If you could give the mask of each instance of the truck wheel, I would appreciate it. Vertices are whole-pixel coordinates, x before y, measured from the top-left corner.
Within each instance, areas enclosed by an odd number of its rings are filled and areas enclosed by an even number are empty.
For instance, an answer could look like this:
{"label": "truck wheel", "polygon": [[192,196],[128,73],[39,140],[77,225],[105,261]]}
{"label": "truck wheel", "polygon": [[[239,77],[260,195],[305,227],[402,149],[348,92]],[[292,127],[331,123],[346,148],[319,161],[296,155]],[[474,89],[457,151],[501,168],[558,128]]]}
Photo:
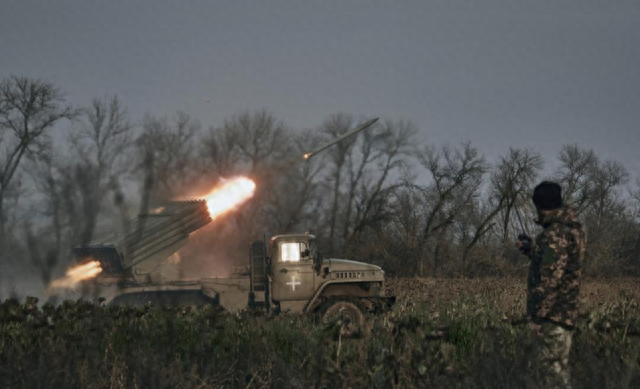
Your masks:
{"label": "truck wheel", "polygon": [[340,334],[343,337],[352,337],[363,334],[366,329],[366,319],[358,300],[328,300],[320,311],[321,319],[324,324],[329,325],[341,325]]}

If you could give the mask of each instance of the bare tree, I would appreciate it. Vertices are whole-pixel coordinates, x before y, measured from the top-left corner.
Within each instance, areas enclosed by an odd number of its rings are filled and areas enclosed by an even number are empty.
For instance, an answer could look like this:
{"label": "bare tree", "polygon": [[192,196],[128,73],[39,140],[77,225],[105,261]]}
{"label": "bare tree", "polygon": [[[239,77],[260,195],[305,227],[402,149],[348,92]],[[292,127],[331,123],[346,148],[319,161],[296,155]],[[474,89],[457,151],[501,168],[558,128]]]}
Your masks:
{"label": "bare tree", "polygon": [[[416,128],[412,123],[405,121],[385,121],[379,131],[373,130],[365,133],[360,144],[360,155],[358,164],[354,163],[354,153],[350,153],[348,158],[349,174],[349,185],[343,224],[343,239],[348,244],[357,243],[359,236],[365,229],[388,219],[390,210],[389,202],[393,192],[401,186],[400,175],[400,170],[407,167],[406,158],[414,151]],[[391,178],[394,173],[399,176]],[[352,218],[354,206],[355,212]]]}
{"label": "bare tree", "polygon": [[[65,218],[63,211],[63,201],[61,187],[61,177],[54,163],[52,154],[50,151],[42,154],[38,159],[33,161],[29,170],[35,186],[42,197],[40,204],[44,208],[42,211],[45,218],[50,219],[51,223],[50,228],[52,231],[53,240],[51,250],[55,252],[56,258],[60,254],[64,239],[64,231],[66,227]],[[30,227],[27,227],[27,235],[31,234]]]}
{"label": "bare tree", "polygon": [[126,111],[116,97],[93,99],[90,108],[82,110],[82,120],[70,130],[64,156],[54,152],[52,143],[36,158],[32,158],[28,170],[38,191],[38,211],[42,216],[39,223],[30,223],[25,220],[25,231],[30,260],[43,282],[47,284],[53,271],[73,246],[88,243],[93,239],[101,215],[109,215],[109,212],[103,212],[104,199],[111,189],[113,182],[129,170],[125,163],[126,153],[130,145],[132,128],[128,120]]}
{"label": "bare tree", "polygon": [[[36,146],[40,137],[53,127],[55,123],[64,118],[71,119],[76,115],[76,111],[70,106],[64,105],[65,99],[64,94],[52,84],[41,80],[35,80],[20,76],[12,76],[0,83],[0,150],[2,157],[0,168],[0,240],[3,240],[5,219],[4,204],[5,197],[23,157]],[[11,138],[8,133],[13,135]]]}
{"label": "bare tree", "polygon": [[[328,249],[330,254],[334,254],[336,247],[335,242],[338,235],[338,226],[339,212],[341,212],[340,200],[341,194],[341,188],[343,184],[343,175],[348,161],[348,157],[356,141],[357,137],[351,137],[337,144],[328,150],[328,157],[331,165],[330,169],[329,178],[332,188],[331,203],[329,211],[328,227],[329,231],[328,242]],[[354,122],[352,116],[342,113],[338,113],[325,120],[321,127],[321,132],[327,135],[330,139],[334,139],[344,134],[352,128]]]}
{"label": "bare tree", "polygon": [[235,116],[230,121],[225,121],[224,129],[225,133],[231,131],[236,133],[237,137],[235,145],[239,155],[249,163],[249,174],[255,174],[262,168],[269,166],[279,159],[290,157],[291,147],[291,143],[287,138],[289,134],[283,123],[278,121],[275,117],[263,109],[253,114],[245,113]]}
{"label": "bare tree", "polygon": [[238,134],[229,126],[225,126],[221,128],[210,127],[208,132],[203,138],[200,152],[203,160],[202,168],[204,174],[211,175],[215,172],[215,176],[226,177],[235,174],[240,167],[240,157],[235,149],[238,141]]}
{"label": "bare tree", "polygon": [[467,261],[471,252],[476,245],[495,225],[494,221],[497,216],[503,209],[507,200],[506,194],[496,197],[489,196],[483,203],[479,201],[469,209],[469,217],[465,220],[472,229],[472,233],[469,240],[463,238],[461,242],[469,242],[464,244],[463,254],[462,258],[463,262]]}
{"label": "bare tree", "polygon": [[570,205],[579,213],[590,213],[600,225],[608,208],[616,206],[619,201],[618,197],[621,187],[628,183],[630,176],[626,168],[618,162],[609,160],[602,162],[597,156],[593,150],[582,149],[575,145],[565,145],[560,152],[559,159],[561,164],[556,173],[557,180],[563,185],[563,195],[565,202]]}
{"label": "bare tree", "polygon": [[302,160],[302,155],[312,149],[322,141],[320,136],[314,131],[308,130],[297,134],[291,134],[290,137],[293,141],[293,155],[288,158],[289,163],[275,165],[274,169],[281,173],[276,182],[273,190],[268,191],[268,209],[265,222],[272,219],[275,223],[266,223],[271,228],[278,232],[292,232],[302,228],[307,231],[311,229],[317,231],[317,223],[322,214],[324,203],[322,194],[324,190],[320,177],[323,172],[326,159],[326,153],[307,160]]}
{"label": "bare tree", "polygon": [[[349,230],[351,226],[351,222],[356,195],[362,180],[365,179],[366,170],[372,162],[374,162],[382,156],[382,151],[378,149],[384,141],[384,139],[392,133],[388,132],[387,134],[375,131],[380,127],[375,127],[365,131],[362,135],[363,139],[358,146],[351,147],[350,152],[346,156],[348,168],[347,199],[345,207],[342,238],[345,242],[350,234]],[[386,177],[388,170],[382,173]]]}
{"label": "bare tree", "polygon": [[564,202],[574,208],[577,213],[580,214],[593,203],[593,175],[599,165],[599,161],[594,151],[579,148],[576,144],[563,146],[558,157],[560,162],[560,166],[556,172],[556,178],[563,187],[563,197]]}
{"label": "bare tree", "polygon": [[385,267],[408,276],[415,275],[418,267],[417,263],[419,256],[419,239],[424,215],[428,212],[428,207],[421,192],[412,185],[406,185],[394,191],[393,200],[390,205],[391,218],[384,230],[384,237],[380,240],[386,243],[378,246],[386,263]]}
{"label": "bare tree", "polygon": [[629,181],[630,175],[627,169],[618,162],[609,160],[599,165],[592,174],[593,186],[593,190],[592,211],[596,218],[597,227],[601,229],[605,223],[605,217],[607,212],[613,211],[614,214],[622,208],[624,208],[619,199],[619,192]]}
{"label": "bare tree", "polygon": [[504,247],[512,247],[510,233],[517,207],[523,211],[519,213],[522,215],[525,207],[529,205],[528,197],[532,189],[536,182],[543,167],[543,161],[539,154],[529,149],[523,149],[511,148],[506,156],[502,156],[491,177],[491,196],[500,206],[500,211],[503,243]]}
{"label": "bare tree", "polygon": [[[178,111],[171,121],[165,117],[155,117],[147,114],[143,120],[141,136],[136,140],[138,161],[134,170],[148,179],[152,177],[153,181],[151,194],[158,201],[163,201],[184,193],[189,183],[197,178],[195,137],[200,129],[200,124],[184,112]],[[148,165],[151,161],[153,163],[152,170],[153,174],[149,176]]]}
{"label": "bare tree", "polygon": [[110,183],[127,172],[128,167],[125,163],[126,153],[131,143],[132,135],[132,127],[129,122],[127,112],[116,95],[110,98],[97,98],[93,100],[90,107],[84,110],[84,120],[77,132],[70,133],[70,143],[76,154],[76,158],[69,167],[63,168],[66,172],[75,172],[72,177],[66,176],[74,185],[79,195],[81,210],[81,218],[74,223],[78,228],[77,244],[87,244],[93,237],[105,194],[109,191]]}
{"label": "bare tree", "polygon": [[466,206],[478,196],[483,176],[487,170],[486,162],[476,149],[468,143],[464,143],[461,149],[452,150],[448,147],[443,147],[439,152],[429,147],[419,158],[421,164],[432,174],[433,182],[429,187],[424,188],[416,187],[424,196],[424,201],[428,204],[424,217],[416,246],[418,260],[416,264],[416,273],[420,276],[424,275],[424,262],[425,256],[424,249],[429,239],[451,226]]}
{"label": "bare tree", "polygon": [[590,206],[583,211],[582,219],[586,227],[589,239],[586,260],[586,268],[592,271],[605,272],[615,271],[624,260],[626,250],[622,247],[628,244],[629,239],[628,234],[631,229],[630,224],[632,217],[629,213],[627,201],[623,196],[623,189],[628,182],[630,175],[624,166],[614,161],[605,161],[596,165],[590,175],[592,187]]}
{"label": "bare tree", "polygon": [[[640,178],[639,178],[637,179],[636,180],[635,186],[636,187],[631,190],[631,196],[633,203],[633,210],[634,216],[640,223]],[[639,241],[640,243],[640,238]]]}
{"label": "bare tree", "polygon": [[640,178],[637,178],[635,187],[632,191],[633,211],[633,216],[635,221],[636,231],[635,242],[635,246],[632,255],[635,259],[635,268],[636,274],[640,274]]}
{"label": "bare tree", "polygon": [[257,183],[256,191],[251,204],[244,208],[249,212],[247,216],[254,220],[264,220],[267,213],[272,214],[280,190],[289,189],[296,183],[291,181],[288,188],[277,186],[280,181],[294,173],[299,172],[294,165],[301,160],[302,151],[298,150],[296,145],[297,139],[286,126],[269,112],[263,110],[252,113],[244,112],[227,119],[221,127],[211,129],[203,140],[202,155],[204,159],[202,170],[212,181],[220,177],[226,178],[238,174],[243,174],[252,177]]}
{"label": "bare tree", "polygon": [[25,226],[25,241],[30,261],[33,266],[36,270],[39,277],[45,287],[49,284],[55,269],[58,264],[60,258],[54,247],[48,247],[43,254],[40,248],[43,246],[41,239],[36,238],[33,233],[30,226]]}

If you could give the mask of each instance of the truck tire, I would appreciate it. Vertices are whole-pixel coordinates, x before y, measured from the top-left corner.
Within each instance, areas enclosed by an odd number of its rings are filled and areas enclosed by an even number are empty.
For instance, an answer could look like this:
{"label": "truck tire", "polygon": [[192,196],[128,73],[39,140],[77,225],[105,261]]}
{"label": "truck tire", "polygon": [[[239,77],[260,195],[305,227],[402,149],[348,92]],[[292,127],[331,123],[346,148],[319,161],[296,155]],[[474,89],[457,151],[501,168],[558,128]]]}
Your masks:
{"label": "truck tire", "polygon": [[324,325],[340,325],[340,335],[343,337],[354,337],[366,333],[366,318],[362,307],[358,300],[353,299],[328,299],[319,310],[321,320]]}

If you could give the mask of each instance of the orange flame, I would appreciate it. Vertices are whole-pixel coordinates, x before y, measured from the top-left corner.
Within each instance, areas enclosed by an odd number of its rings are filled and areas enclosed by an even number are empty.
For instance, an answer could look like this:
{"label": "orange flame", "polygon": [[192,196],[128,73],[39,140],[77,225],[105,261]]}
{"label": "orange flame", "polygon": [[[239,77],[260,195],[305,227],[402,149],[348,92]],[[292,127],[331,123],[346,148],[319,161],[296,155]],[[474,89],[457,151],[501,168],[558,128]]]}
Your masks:
{"label": "orange flame", "polygon": [[50,289],[61,288],[72,288],[82,281],[95,277],[103,271],[98,261],[91,261],[74,267],[67,270],[65,276],[53,281],[49,287]]}
{"label": "orange flame", "polygon": [[256,184],[251,180],[244,177],[238,177],[226,181],[211,193],[204,197],[207,203],[207,205],[211,218],[214,219],[218,216],[232,209],[250,199],[254,194]]}

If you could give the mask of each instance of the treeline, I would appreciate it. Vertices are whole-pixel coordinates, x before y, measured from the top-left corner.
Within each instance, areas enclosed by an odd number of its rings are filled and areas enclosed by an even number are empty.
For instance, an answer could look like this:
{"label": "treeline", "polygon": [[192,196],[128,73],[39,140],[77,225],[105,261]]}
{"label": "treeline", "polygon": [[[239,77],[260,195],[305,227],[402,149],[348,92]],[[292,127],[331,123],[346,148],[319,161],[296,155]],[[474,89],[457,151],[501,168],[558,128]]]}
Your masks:
{"label": "treeline", "polygon": [[625,167],[615,161],[603,160],[593,151],[573,144],[561,147],[557,161],[544,161],[536,150],[512,147],[490,164],[470,142],[454,146],[436,146],[421,140],[415,125],[405,120],[381,120],[372,128],[338,144],[306,162],[301,155],[355,127],[362,119],[343,113],[331,114],[315,129],[293,129],[267,111],[245,112],[226,118],[221,125],[206,127],[183,111],[166,116],[147,115],[135,121],[117,96],[96,98],[85,107],[69,106],[62,90],[47,81],[12,76],[0,81],[0,275],[34,272],[44,284],[69,264],[69,248],[92,241],[103,231],[122,227],[128,219],[168,200],[204,195],[221,179],[245,174],[257,181],[256,197],[231,214],[220,218],[196,236],[183,261],[186,269],[220,272],[220,265],[246,260],[247,243],[268,234],[310,231],[318,236],[321,248],[327,255],[377,263],[393,275],[497,275],[522,270],[526,264],[514,248],[514,239],[521,230],[518,218],[522,217],[528,234],[536,235],[535,216],[529,198],[533,187],[543,178],[561,182],[566,202],[575,208],[589,233],[586,272],[599,275],[640,274],[640,186]]}

